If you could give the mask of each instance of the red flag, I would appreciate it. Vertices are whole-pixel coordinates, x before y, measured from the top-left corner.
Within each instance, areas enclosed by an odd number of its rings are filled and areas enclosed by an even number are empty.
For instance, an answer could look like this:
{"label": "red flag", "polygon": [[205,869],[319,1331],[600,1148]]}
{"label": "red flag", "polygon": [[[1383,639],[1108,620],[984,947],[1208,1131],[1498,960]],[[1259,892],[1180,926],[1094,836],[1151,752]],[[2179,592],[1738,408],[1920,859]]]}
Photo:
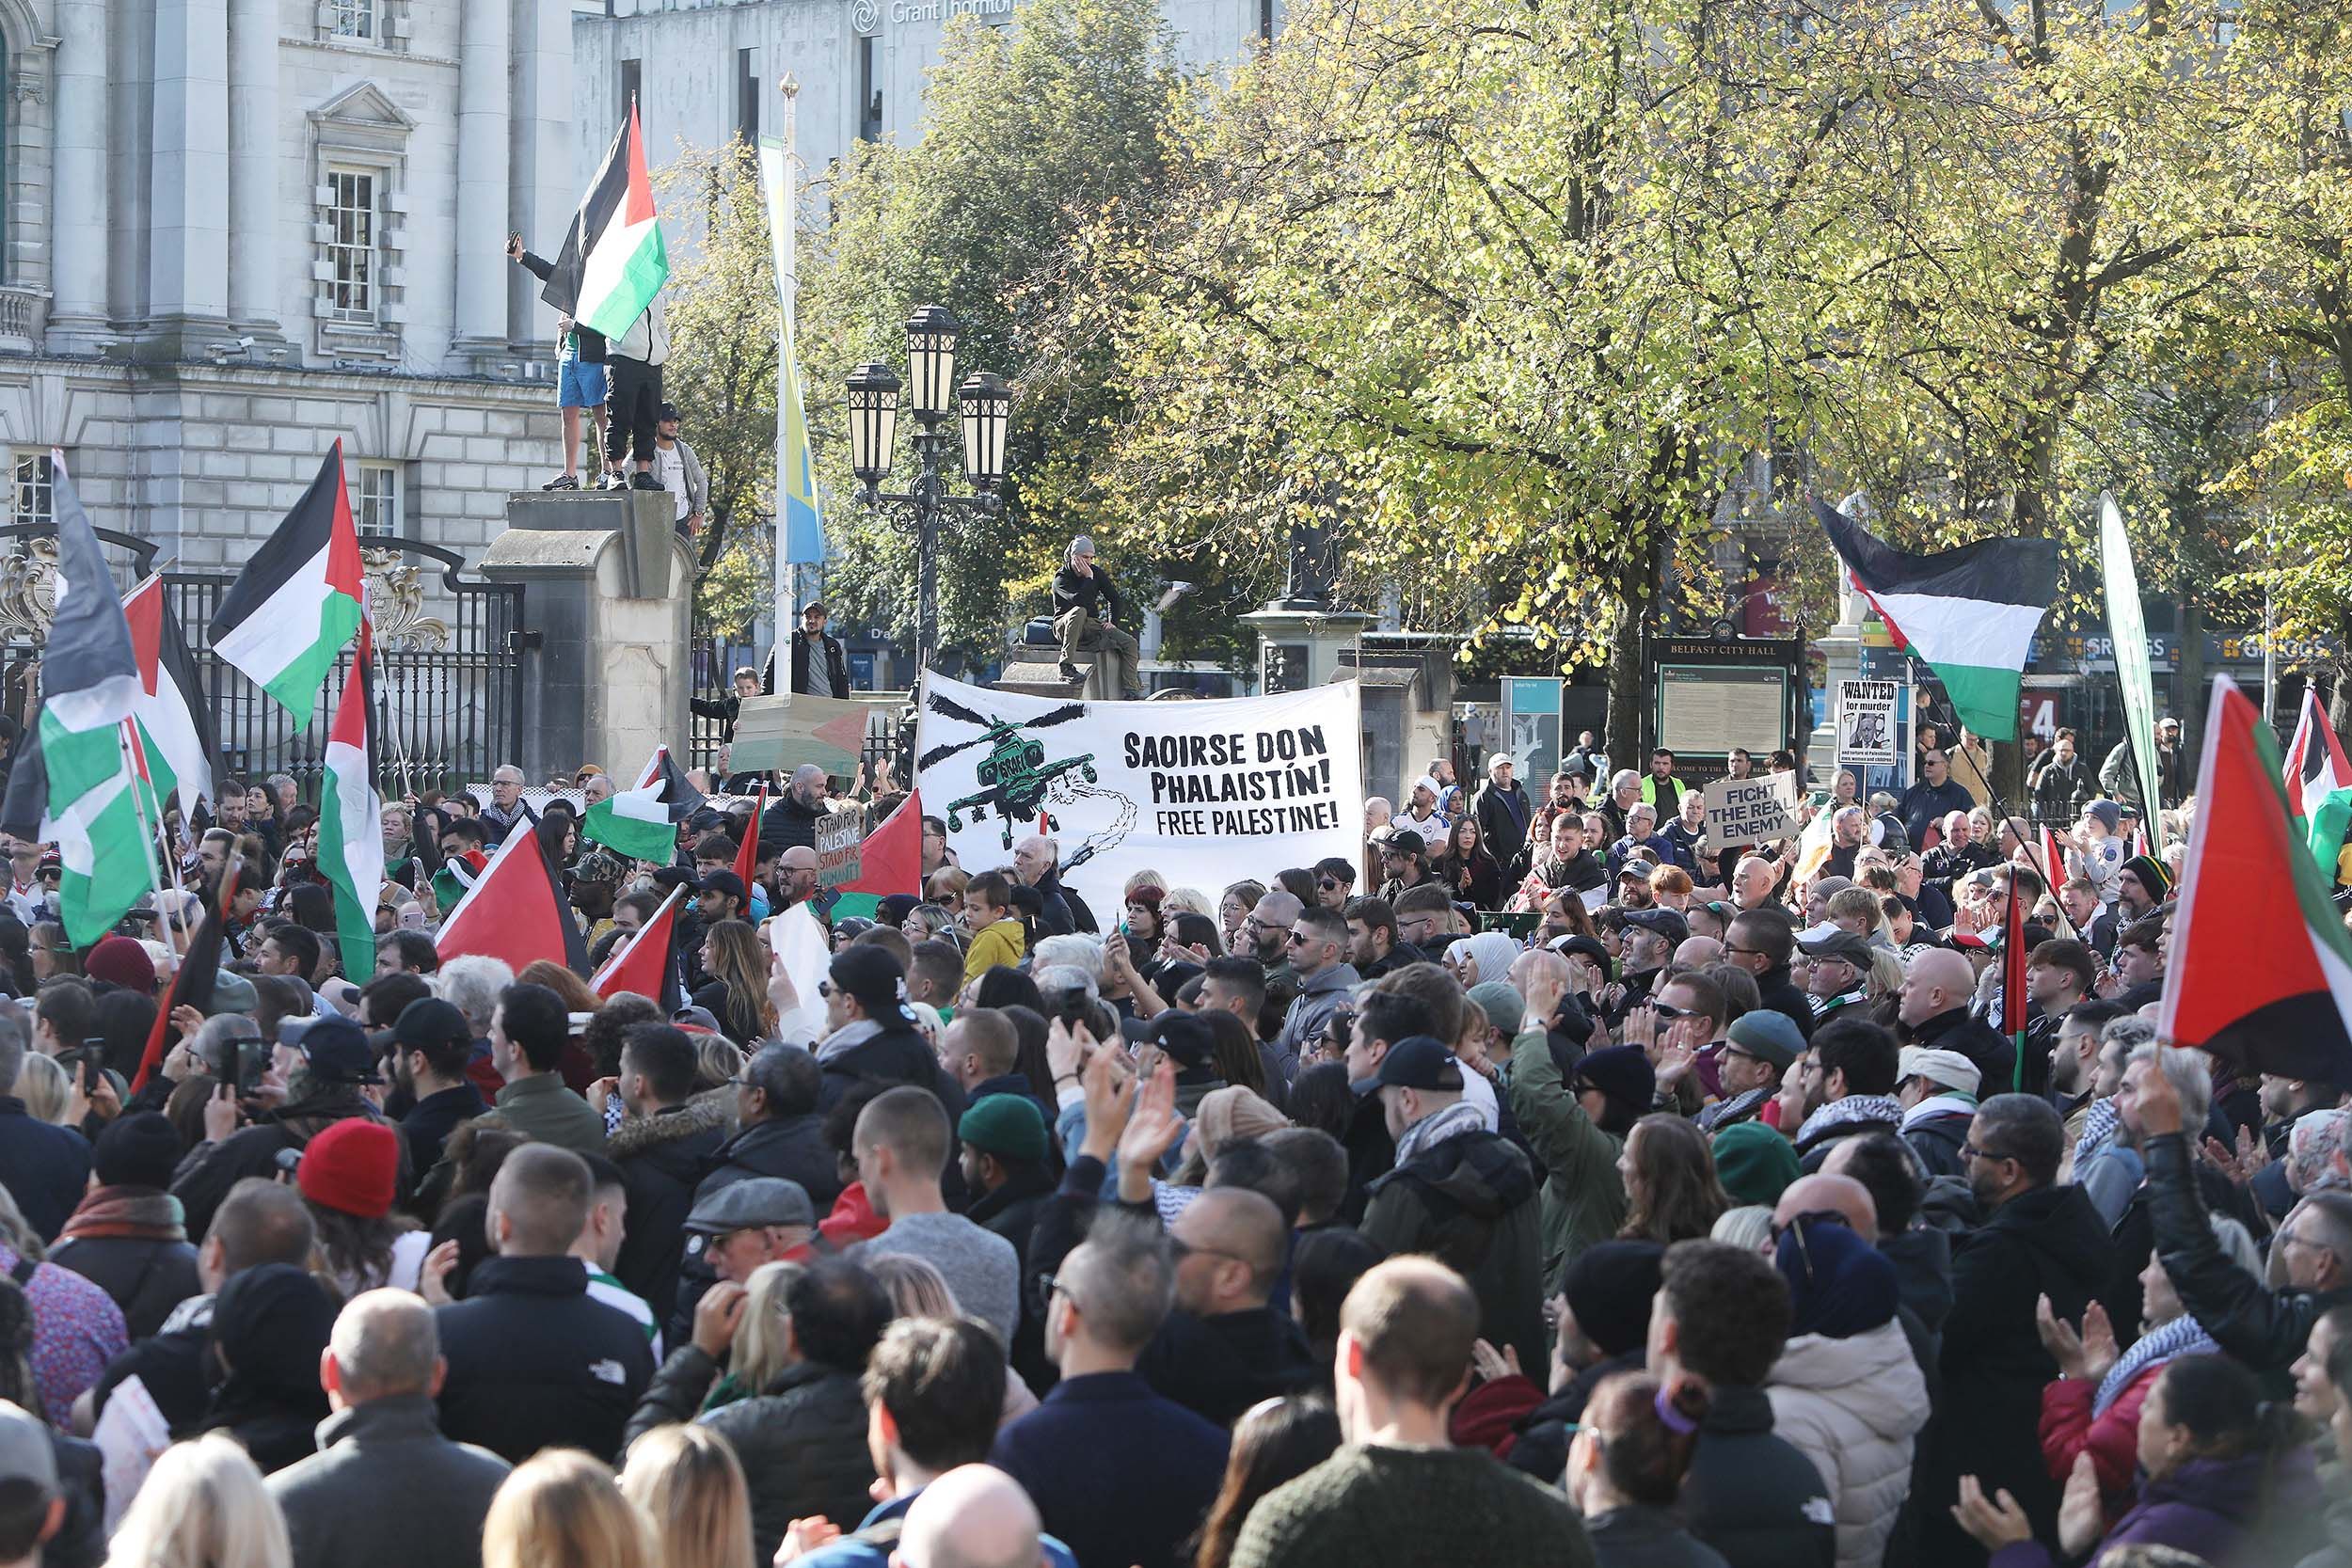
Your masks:
{"label": "red flag", "polygon": [[893,895],[921,895],[922,816],[919,789],[914,790],[875,829],[863,845],[859,877],[840,887],[843,894],[862,894],[879,897]]}
{"label": "red flag", "polygon": [[536,834],[525,824],[511,832],[460,901],[444,918],[435,943],[441,961],[468,954],[498,958],[517,971],[536,959],[548,958],[584,974],[587,968],[584,943],[554,867],[549,863]]}
{"label": "red flag", "polygon": [[734,870],[745,888],[748,907],[748,895],[755,882],[759,837],[759,826],[763,818],[768,800],[768,786],[764,782],[760,784],[754,814],[745,829],[743,841],[739,849]]}
{"label": "red flag", "polygon": [[2205,730],[2196,810],[2179,896],[2157,1032],[2180,1045],[2201,1046],[2253,1070],[2301,1079],[2352,1082],[2352,944],[2318,868],[2291,824],[2280,751],[2255,705],[2225,677],[2217,677]]}
{"label": "red flag", "polygon": [[673,889],[654,916],[624,942],[617,943],[604,966],[594,975],[590,986],[599,997],[607,999],[623,992],[632,992],[659,1002],[666,1013],[674,1011],[679,1003],[676,965],[675,961],[675,908],[684,891],[683,885]]}

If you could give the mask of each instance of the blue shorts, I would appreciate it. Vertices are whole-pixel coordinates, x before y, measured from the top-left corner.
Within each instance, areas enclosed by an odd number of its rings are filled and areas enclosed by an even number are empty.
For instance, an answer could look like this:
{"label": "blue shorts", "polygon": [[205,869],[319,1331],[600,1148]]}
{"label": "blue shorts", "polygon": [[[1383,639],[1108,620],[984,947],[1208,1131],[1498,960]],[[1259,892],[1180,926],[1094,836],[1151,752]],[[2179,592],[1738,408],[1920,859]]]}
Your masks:
{"label": "blue shorts", "polygon": [[604,364],[585,361],[573,355],[564,355],[559,362],[559,407],[567,408],[601,407],[607,401],[607,368]]}

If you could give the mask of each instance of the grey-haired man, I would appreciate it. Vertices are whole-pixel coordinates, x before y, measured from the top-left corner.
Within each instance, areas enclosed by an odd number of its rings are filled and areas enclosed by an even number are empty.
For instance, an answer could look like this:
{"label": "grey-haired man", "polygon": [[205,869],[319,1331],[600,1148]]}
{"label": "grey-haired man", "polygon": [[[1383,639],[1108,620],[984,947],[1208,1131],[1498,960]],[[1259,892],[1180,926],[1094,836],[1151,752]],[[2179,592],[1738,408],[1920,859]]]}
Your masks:
{"label": "grey-haired man", "polygon": [[1083,649],[1097,651],[1120,694],[1130,700],[1142,699],[1137,672],[1139,646],[1135,637],[1116,623],[1133,619],[1132,608],[1097,560],[1093,540],[1081,534],[1071,542],[1053,586],[1054,626],[1061,651],[1059,673],[1068,681],[1081,678],[1074,657]]}

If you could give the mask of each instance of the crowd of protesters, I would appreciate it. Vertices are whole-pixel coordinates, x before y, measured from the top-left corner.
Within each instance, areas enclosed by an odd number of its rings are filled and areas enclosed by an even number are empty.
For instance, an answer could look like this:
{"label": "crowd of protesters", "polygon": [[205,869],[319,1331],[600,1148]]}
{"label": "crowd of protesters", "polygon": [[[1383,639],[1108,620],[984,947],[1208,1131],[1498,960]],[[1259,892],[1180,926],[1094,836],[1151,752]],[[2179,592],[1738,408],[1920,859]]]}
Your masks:
{"label": "crowd of protesters", "polygon": [[[1138,873],[1101,910],[1063,881],[1053,839],[1020,839],[1001,865],[961,866],[927,819],[920,887],[853,917],[818,886],[814,825],[834,810],[886,815],[898,794],[801,770],[765,811],[715,801],[682,823],[669,863],[629,863],[582,837],[572,798],[611,792],[600,768],[536,792],[506,768],[484,790],[390,804],[373,973],[345,974],[295,780],[227,786],[186,848],[181,920],[72,951],[55,920],[55,847],[15,844],[0,939],[0,1564],[562,1568],[1228,1568],[1282,1564],[1924,1565],[2352,1564],[2352,1085],[2252,1077],[2154,1038],[2180,861],[2134,852],[2132,817],[2055,748],[2035,789],[2073,812],[2053,879],[2030,826],[1994,823],[1931,746],[1907,796],[1872,802],[1841,775],[1777,846],[1718,846],[1672,754],[1614,773],[1588,738],[1538,795],[1500,757],[1471,792],[1443,765],[1369,814],[1362,851],[1212,889]],[[436,923],[501,841],[537,834],[598,959],[679,889],[677,1004],[596,992],[562,963],[439,956]],[[804,905],[831,932],[819,997],[803,998],[758,923]],[[2022,902],[2029,1003],[2015,1020],[1997,979],[2010,900]],[[223,919],[218,973],[176,985],[188,927]],[[2195,802],[2164,800],[2175,844]]]}

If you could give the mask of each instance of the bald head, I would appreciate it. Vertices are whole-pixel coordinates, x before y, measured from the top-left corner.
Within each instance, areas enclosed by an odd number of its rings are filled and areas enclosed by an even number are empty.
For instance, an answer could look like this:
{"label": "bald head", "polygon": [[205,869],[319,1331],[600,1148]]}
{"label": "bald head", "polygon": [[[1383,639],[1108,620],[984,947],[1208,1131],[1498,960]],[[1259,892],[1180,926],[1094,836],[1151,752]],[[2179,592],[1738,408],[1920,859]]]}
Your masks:
{"label": "bald head", "polygon": [[1684,969],[1697,969],[1721,960],[1724,956],[1724,944],[1717,939],[1702,936],[1692,936],[1683,941],[1674,951],[1673,964]]}
{"label": "bald head", "polygon": [[436,1393],[440,1364],[437,1324],[433,1310],[413,1291],[381,1288],[357,1296],[340,1312],[332,1330],[327,1354],[334,1370],[321,1373],[347,1406],[393,1396]]}
{"label": "bald head", "polygon": [[1914,1025],[1966,1005],[1974,991],[1975,973],[1967,958],[1955,950],[1931,947],[1915,955],[1907,969],[1898,1014],[1904,1024]]}
{"label": "bald head", "polygon": [[778,862],[779,868],[786,872],[804,871],[815,872],[820,868],[816,850],[807,847],[793,847],[783,851]]}
{"label": "bald head", "polygon": [[949,1470],[922,1488],[906,1514],[894,1560],[904,1568],[1038,1568],[1042,1560],[1040,1515],[1025,1490],[1006,1473],[987,1465],[970,1465]]}
{"label": "bald head", "polygon": [[1876,1205],[1867,1188],[1851,1176],[1824,1174],[1804,1176],[1785,1189],[1776,1206],[1772,1222],[1779,1227],[1806,1213],[1832,1212],[1841,1215],[1857,1235],[1873,1240],[1879,1236]]}
{"label": "bald head", "polygon": [[1521,954],[1512,961],[1508,975],[1509,981],[1524,999],[1538,978],[1549,976],[1565,990],[1573,981],[1567,961],[1558,953],[1537,950]]}
{"label": "bald head", "polygon": [[1214,1187],[1203,1191],[1184,1212],[1173,1230],[1179,1241],[1195,1251],[1212,1251],[1248,1264],[1258,1280],[1269,1291],[1286,1255],[1289,1230],[1277,1205],[1258,1191],[1237,1187]]}

